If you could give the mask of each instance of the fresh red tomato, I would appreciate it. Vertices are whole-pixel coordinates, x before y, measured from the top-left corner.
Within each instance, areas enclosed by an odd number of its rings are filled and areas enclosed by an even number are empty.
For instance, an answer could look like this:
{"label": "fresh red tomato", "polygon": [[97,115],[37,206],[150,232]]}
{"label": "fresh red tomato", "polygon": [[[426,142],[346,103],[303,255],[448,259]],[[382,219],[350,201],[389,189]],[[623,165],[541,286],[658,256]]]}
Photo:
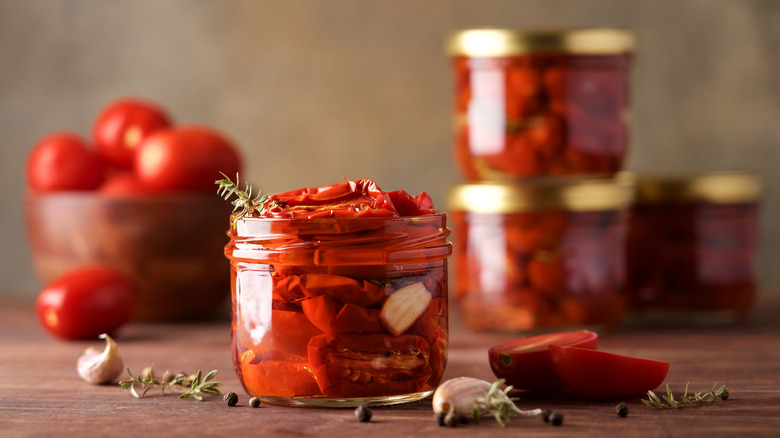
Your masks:
{"label": "fresh red tomato", "polygon": [[221,134],[207,127],[190,125],[176,127],[158,131],[145,140],[139,147],[136,155],[135,170],[143,185],[154,191],[212,191],[216,180],[223,178],[220,172],[233,176],[241,170],[241,159],[237,150],[231,142]]}
{"label": "fresh red tomato", "polygon": [[111,333],[127,322],[132,315],[135,301],[135,288],[127,277],[115,269],[104,265],[89,265],[70,270],[45,286],[38,295],[36,303],[36,310],[39,321],[50,334],[65,339],[86,339],[95,338],[102,333]]}
{"label": "fresh red tomato", "polygon": [[622,355],[577,347],[566,347],[558,345],[550,345],[549,349],[554,370],[564,386],[577,395],[588,398],[620,398],[642,393],[654,389],[660,385],[666,377],[670,363],[662,361]]}
{"label": "fresh red tomato", "polygon": [[97,152],[90,148],[86,141],[77,135],[69,132],[58,132],[47,136],[37,143],[30,152],[26,165],[26,176],[29,187],[36,191],[93,190],[102,182],[105,167]]}
{"label": "fresh red tomato", "polygon": [[108,197],[119,198],[123,198],[143,196],[147,196],[151,194],[149,190],[142,184],[135,173],[128,171],[119,171],[108,176],[104,182],[99,186],[98,190],[100,194]]}
{"label": "fresh red tomato", "polygon": [[127,169],[132,167],[136,150],[141,142],[154,132],[171,126],[170,118],[162,108],[153,103],[142,100],[129,98],[115,101],[106,107],[98,116],[93,127],[92,134],[100,154],[116,167]]}
{"label": "fresh red tomato", "polygon": [[519,389],[542,390],[551,390],[562,389],[563,387],[553,368],[548,348],[552,344],[581,347],[591,349],[597,349],[597,334],[585,330],[554,333],[521,338],[488,349],[489,363],[496,377],[505,379],[507,384]]}

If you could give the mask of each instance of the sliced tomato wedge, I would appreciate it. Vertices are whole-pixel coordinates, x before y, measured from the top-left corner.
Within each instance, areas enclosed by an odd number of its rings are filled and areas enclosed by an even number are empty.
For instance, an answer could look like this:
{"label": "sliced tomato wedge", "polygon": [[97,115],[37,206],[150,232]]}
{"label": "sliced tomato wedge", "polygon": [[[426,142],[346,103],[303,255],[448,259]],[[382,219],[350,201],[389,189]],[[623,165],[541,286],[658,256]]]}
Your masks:
{"label": "sliced tomato wedge", "polygon": [[622,355],[578,347],[569,347],[558,345],[550,345],[549,350],[555,372],[558,377],[565,387],[575,394],[582,397],[604,399],[625,397],[646,392],[657,388],[664,380],[668,372],[669,362],[630,356]]}
{"label": "sliced tomato wedge", "polygon": [[548,348],[552,344],[579,347],[593,349],[597,349],[597,334],[591,331],[579,330],[547,334],[517,339],[491,348],[488,351],[490,365],[496,377],[505,379],[507,384],[519,389],[540,390],[555,390],[564,388],[554,372]]}

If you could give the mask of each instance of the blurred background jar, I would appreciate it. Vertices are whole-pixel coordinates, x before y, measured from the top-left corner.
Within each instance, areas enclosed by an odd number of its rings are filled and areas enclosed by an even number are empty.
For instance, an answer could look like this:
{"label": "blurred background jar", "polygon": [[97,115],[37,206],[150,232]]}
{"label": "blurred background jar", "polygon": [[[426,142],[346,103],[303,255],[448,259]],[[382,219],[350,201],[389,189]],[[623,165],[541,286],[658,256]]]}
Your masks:
{"label": "blurred background jar", "polygon": [[469,327],[476,330],[521,331],[550,328],[577,327],[610,327],[620,322],[624,314],[626,299],[624,288],[625,266],[625,237],[627,214],[632,194],[631,184],[611,179],[585,179],[572,177],[527,179],[510,183],[484,183],[466,184],[455,187],[450,196],[450,214],[453,219],[454,269],[454,295],[460,315]]}
{"label": "blurred background jar", "polygon": [[449,37],[447,49],[452,58],[455,80],[455,158],[462,173],[468,181],[490,180],[547,175],[588,174],[613,174],[620,170],[627,153],[629,142],[629,71],[635,44],[633,34],[627,30],[607,28],[592,28],[540,31],[486,28],[462,30]]}
{"label": "blurred background jar", "polygon": [[721,322],[742,320],[747,314],[754,300],[756,288],[755,271],[758,214],[762,188],[758,175],[745,172],[718,172],[669,175],[623,175],[634,182],[636,189],[636,200],[632,210],[628,243],[628,286],[632,320],[705,322]]}

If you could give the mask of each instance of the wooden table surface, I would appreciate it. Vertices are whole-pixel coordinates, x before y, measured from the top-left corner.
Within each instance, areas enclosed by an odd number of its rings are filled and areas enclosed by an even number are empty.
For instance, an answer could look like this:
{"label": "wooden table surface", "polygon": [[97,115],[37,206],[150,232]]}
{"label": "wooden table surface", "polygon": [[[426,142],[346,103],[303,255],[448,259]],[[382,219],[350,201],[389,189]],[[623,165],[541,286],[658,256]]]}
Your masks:
{"label": "wooden table surface", "polygon": [[[375,408],[372,422],[358,423],[351,409],[322,409],[292,408],[264,405],[259,409],[250,408],[234,373],[229,350],[229,326],[226,321],[194,324],[129,324],[116,337],[125,364],[135,371],[154,363],[156,370],[189,371],[218,369],[224,391],[235,391],[241,396],[238,406],[228,408],[219,397],[210,397],[201,402],[153,392],[141,399],[136,399],[116,385],[94,386],[80,380],[75,369],[77,359],[87,346],[104,347],[100,342],[66,342],[51,338],[37,325],[31,300],[0,300],[0,436],[263,436],[338,437],[469,436],[583,437],[587,436],[686,437],[693,436],[780,436],[780,298],[762,299],[748,323],[736,326],[656,328],[625,327],[600,334],[599,349],[669,361],[671,365],[666,382],[679,392],[688,381],[692,390],[705,391],[717,382],[728,386],[732,394],[729,400],[696,408],[657,410],[642,405],[640,396],[626,398],[631,413],[620,419],[613,410],[620,400],[586,401],[563,397],[551,398],[520,392],[521,408],[551,408],[564,413],[564,426],[554,427],[538,418],[515,419],[504,429],[491,420],[455,428],[440,427],[433,422],[430,399],[403,405]],[[449,358],[445,379],[463,375],[492,379],[486,352],[490,346],[512,339],[513,335],[473,333],[457,324],[457,315],[452,315]]]}

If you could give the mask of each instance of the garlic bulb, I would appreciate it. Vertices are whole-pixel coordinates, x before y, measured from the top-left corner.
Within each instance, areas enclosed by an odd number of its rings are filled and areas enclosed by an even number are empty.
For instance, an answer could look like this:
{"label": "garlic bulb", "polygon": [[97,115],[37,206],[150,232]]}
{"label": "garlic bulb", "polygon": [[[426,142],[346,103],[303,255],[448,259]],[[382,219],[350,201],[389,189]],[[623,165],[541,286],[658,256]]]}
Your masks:
{"label": "garlic bulb", "polygon": [[120,375],[124,368],[123,362],[120,356],[115,342],[106,334],[101,334],[99,337],[106,340],[106,348],[101,352],[93,347],[88,348],[77,361],[77,370],[79,375],[85,380],[90,383],[99,384],[109,383],[113,381]]}

